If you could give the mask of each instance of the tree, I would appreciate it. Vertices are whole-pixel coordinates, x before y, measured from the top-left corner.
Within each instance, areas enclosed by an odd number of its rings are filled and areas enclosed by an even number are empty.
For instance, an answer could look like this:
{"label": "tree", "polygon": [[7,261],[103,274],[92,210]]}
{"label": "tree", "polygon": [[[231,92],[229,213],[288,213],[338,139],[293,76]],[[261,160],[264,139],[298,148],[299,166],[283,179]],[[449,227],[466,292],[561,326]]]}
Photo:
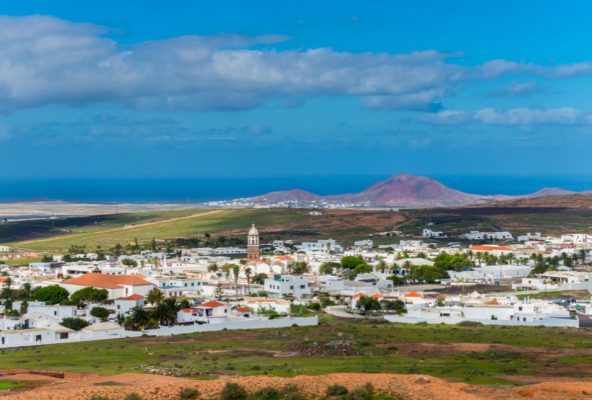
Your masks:
{"label": "tree", "polygon": [[[140,330],[154,326],[153,320],[151,314],[146,310],[143,307],[137,306],[132,308],[130,312],[130,316],[126,319],[125,324],[131,327],[136,330]],[[156,325],[158,324],[156,321]]]}
{"label": "tree", "polygon": [[219,268],[217,264],[214,263],[214,264],[208,266],[208,272],[214,272],[214,273],[218,272]]}
{"label": "tree", "polygon": [[362,257],[358,256],[345,256],[341,258],[341,264],[342,268],[352,270],[357,266],[361,264],[365,264],[365,262]]}
{"label": "tree", "polygon": [[25,282],[22,286],[22,291],[21,295],[23,297],[21,298],[28,299],[31,297],[32,293],[32,287],[30,282]]}
{"label": "tree", "polygon": [[234,278],[235,296],[239,297],[238,296],[238,282],[240,271],[240,266],[238,265],[234,265],[232,268],[233,280]]}
{"label": "tree", "polygon": [[180,305],[175,298],[168,298],[159,303],[154,312],[154,315],[158,320],[161,325],[168,326],[172,326],[176,322],[177,318],[177,312],[181,309]]}
{"label": "tree", "polygon": [[102,321],[106,321],[108,319],[109,315],[109,310],[103,307],[93,307],[90,312],[90,314],[94,317],[98,318]]}
{"label": "tree", "polygon": [[162,291],[161,291],[157,288],[153,288],[147,293],[146,297],[146,301],[150,304],[160,304],[162,300],[163,302],[164,296],[164,295]]}
{"label": "tree", "polygon": [[268,275],[264,273],[258,273],[257,275],[256,273],[252,279],[252,283],[256,284],[263,285],[266,278],[267,280],[268,276]]}
{"label": "tree", "polygon": [[53,257],[50,255],[47,254],[42,257],[41,262],[45,262],[45,263],[49,262],[53,262]]}
{"label": "tree", "polygon": [[58,304],[62,304],[67,302],[69,298],[69,292],[65,289],[57,285],[50,285],[52,286],[41,287],[36,289],[33,293],[33,299],[37,301],[41,301],[46,303],[50,305]]}
{"label": "tree", "polygon": [[224,292],[221,286],[219,285],[218,285],[215,290],[213,294],[214,296],[217,300],[221,300],[224,296]]}
{"label": "tree", "polygon": [[367,296],[361,296],[356,303],[356,307],[360,310],[366,311],[379,310],[381,309],[381,305],[380,303],[376,298]]}
{"label": "tree", "polygon": [[350,272],[348,276],[348,279],[352,280],[356,278],[359,274],[372,272],[373,270],[372,266],[364,262],[357,265],[356,266],[353,270],[350,270]]}
{"label": "tree", "polygon": [[75,292],[69,297],[73,304],[80,305],[86,303],[90,303],[101,302],[107,299],[108,295],[108,291],[105,289],[99,289],[92,287],[86,287]]}
{"label": "tree", "polygon": [[28,311],[28,302],[27,300],[23,300],[21,303],[19,311],[21,316],[27,313]]}
{"label": "tree", "polygon": [[290,268],[292,273],[297,275],[301,275],[305,273],[309,272],[309,266],[307,262],[302,261],[300,262],[295,262],[291,264],[290,264],[289,268]]}
{"label": "tree", "polygon": [[401,300],[397,299],[392,301],[386,300],[381,302],[381,305],[383,309],[393,311],[399,315],[406,313],[405,303]]}
{"label": "tree", "polygon": [[252,269],[250,267],[246,267],[244,272],[247,279],[247,292],[250,296],[250,286],[252,273]]}
{"label": "tree", "polygon": [[319,266],[319,273],[325,275],[330,275],[334,273],[335,271],[341,267],[341,264],[340,264],[336,262],[325,262]]}
{"label": "tree", "polygon": [[385,273],[385,272],[387,269],[387,264],[383,258],[380,258],[376,266],[377,270],[381,272],[381,273]]}
{"label": "tree", "polygon": [[137,263],[134,259],[128,258],[126,258],[121,261],[121,263],[124,265],[130,267],[137,267]]}
{"label": "tree", "polygon": [[68,328],[73,330],[78,331],[90,325],[89,322],[86,321],[80,318],[71,317],[67,317],[62,320],[61,325]]}

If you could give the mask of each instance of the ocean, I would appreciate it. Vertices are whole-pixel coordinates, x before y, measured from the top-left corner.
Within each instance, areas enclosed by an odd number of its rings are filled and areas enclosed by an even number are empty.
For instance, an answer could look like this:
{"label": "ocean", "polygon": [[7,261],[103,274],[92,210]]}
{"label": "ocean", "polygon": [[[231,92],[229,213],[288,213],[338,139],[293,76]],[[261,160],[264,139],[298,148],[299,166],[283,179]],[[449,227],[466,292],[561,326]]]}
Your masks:
{"label": "ocean", "polygon": [[[0,179],[0,202],[19,201],[57,200],[72,202],[88,202],[111,203],[119,202],[148,203],[168,202],[179,203],[191,203],[253,196],[273,191],[299,188],[323,195],[359,192],[379,180],[386,180],[389,176],[369,175],[315,176],[264,178],[234,178],[132,179]],[[559,187],[574,191],[592,190],[592,177],[582,176],[483,176],[456,175],[429,175],[433,178],[452,188],[468,193],[483,194],[526,194],[534,192],[544,187]]]}

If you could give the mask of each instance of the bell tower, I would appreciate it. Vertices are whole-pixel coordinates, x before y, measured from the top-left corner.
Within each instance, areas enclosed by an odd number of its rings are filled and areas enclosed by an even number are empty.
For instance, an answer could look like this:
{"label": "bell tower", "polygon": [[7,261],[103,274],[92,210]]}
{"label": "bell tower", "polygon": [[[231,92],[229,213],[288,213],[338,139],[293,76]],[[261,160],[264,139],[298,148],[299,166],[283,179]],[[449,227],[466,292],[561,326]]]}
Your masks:
{"label": "bell tower", "polygon": [[247,240],[247,262],[258,262],[260,259],[260,248],[259,250],[260,243],[259,234],[254,224],[253,224],[248,233]]}

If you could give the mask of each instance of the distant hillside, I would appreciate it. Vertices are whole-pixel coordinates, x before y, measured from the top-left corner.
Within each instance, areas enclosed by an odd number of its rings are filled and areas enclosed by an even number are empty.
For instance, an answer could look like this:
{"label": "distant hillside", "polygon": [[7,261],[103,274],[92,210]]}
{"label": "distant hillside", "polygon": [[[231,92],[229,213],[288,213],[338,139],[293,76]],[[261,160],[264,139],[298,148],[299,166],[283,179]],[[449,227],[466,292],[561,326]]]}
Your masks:
{"label": "distant hillside", "polygon": [[577,193],[559,188],[544,188],[532,194],[519,196],[503,195],[481,195],[466,193],[450,188],[439,182],[428,177],[399,174],[384,181],[377,182],[361,192],[356,193],[326,196],[322,196],[299,189],[276,192],[241,200],[248,203],[258,203],[275,204],[289,202],[296,203],[300,206],[323,206],[334,204],[357,206],[390,207],[438,207],[470,205],[506,201],[514,201],[552,197],[560,197]]}
{"label": "distant hillside", "polygon": [[561,196],[575,194],[578,192],[572,191],[571,191],[559,188],[544,188],[540,190],[525,197],[542,197],[557,196]]}
{"label": "distant hillside", "polygon": [[391,206],[444,206],[468,204],[487,200],[482,196],[464,193],[460,191],[452,189],[433,179],[425,177],[402,174],[394,176],[387,180],[378,182],[358,194],[335,196],[333,198],[341,200],[357,202],[367,202],[372,205]]}
{"label": "distant hillside", "polygon": [[592,208],[592,193],[587,192],[585,193],[579,193],[563,195],[532,196],[502,201],[498,201],[493,203],[488,203],[485,207],[516,208],[563,208],[584,209],[588,209]]}
{"label": "distant hillside", "polygon": [[293,189],[295,190],[280,191],[272,192],[259,196],[254,197],[249,200],[268,203],[276,203],[288,201],[303,202],[309,202],[318,200],[322,197],[310,192],[299,189]]}

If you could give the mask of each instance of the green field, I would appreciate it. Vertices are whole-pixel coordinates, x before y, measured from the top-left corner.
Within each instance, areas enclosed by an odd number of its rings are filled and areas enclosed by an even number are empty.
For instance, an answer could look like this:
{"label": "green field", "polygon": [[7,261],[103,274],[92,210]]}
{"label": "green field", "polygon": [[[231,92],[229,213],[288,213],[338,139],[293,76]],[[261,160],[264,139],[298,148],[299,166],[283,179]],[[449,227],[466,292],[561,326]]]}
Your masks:
{"label": "green field", "polygon": [[[318,327],[216,332],[156,338],[149,337],[45,346],[0,351],[0,364],[5,368],[29,368],[110,374],[133,371],[142,372],[148,367],[185,376],[207,379],[223,375],[261,375],[292,376],[302,374],[321,374],[341,372],[398,373],[420,373],[461,380],[474,383],[509,383],[506,376],[529,376],[592,377],[590,362],[592,358],[592,332],[584,329],[560,329],[548,328],[473,326],[436,326],[377,323],[361,320],[344,320],[323,316]],[[491,349],[454,348],[459,343],[492,343],[503,347]]]}
{"label": "green field", "polygon": [[118,243],[125,245],[136,240],[140,243],[149,243],[152,239],[161,240],[202,236],[208,233],[215,236],[237,237],[243,240],[252,222],[257,225],[262,235],[262,242],[283,239],[305,240],[331,237],[350,242],[381,230],[393,230],[404,218],[401,214],[387,211],[345,211],[327,212],[320,216],[310,216],[308,210],[296,209],[233,209],[211,210],[193,210],[131,213],[91,217],[69,218],[51,221],[28,221],[11,223],[0,225],[0,242],[7,243],[12,247],[51,252],[65,252],[73,245],[84,245],[90,252],[98,246],[106,249]]}

